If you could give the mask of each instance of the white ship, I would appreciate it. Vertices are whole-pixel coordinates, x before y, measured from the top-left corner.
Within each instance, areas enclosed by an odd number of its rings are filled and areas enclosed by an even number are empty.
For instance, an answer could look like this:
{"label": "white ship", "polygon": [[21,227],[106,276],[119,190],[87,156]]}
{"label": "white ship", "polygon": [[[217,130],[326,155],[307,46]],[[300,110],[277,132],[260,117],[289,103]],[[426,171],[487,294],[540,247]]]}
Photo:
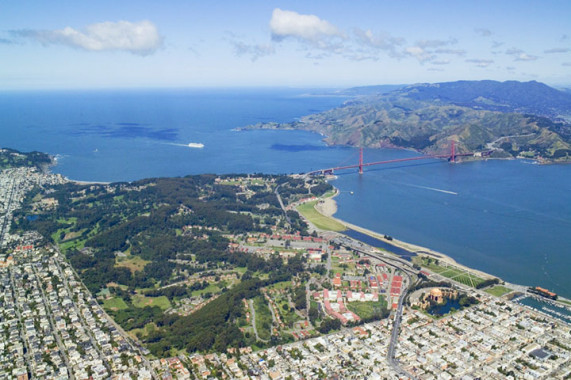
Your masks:
{"label": "white ship", "polygon": [[191,148],[204,148],[204,144],[200,143],[192,143],[192,142],[188,144],[188,147]]}

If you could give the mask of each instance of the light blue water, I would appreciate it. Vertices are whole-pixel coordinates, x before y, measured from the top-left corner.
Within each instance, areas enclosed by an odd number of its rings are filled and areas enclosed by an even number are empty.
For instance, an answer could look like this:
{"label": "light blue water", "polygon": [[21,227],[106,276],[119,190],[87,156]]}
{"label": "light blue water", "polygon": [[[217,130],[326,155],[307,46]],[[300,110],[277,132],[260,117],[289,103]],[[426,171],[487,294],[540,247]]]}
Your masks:
{"label": "light blue water", "polygon": [[[55,171],[73,179],[95,181],[128,181],[147,177],[174,176],[201,173],[282,173],[303,172],[357,161],[357,150],[343,147],[329,148],[322,143],[320,135],[296,131],[258,131],[236,132],[231,129],[263,121],[291,121],[306,114],[328,109],[341,104],[343,98],[299,96],[309,91],[292,89],[264,90],[197,90],[0,93],[0,145],[25,151],[38,150],[61,156]],[[520,161],[494,161],[454,164],[438,161],[421,161],[410,164],[368,168],[364,175],[340,174],[334,184],[340,188],[338,217],[370,229],[443,252],[463,263],[517,283],[543,286],[571,298],[571,187],[571,165],[538,166]],[[371,161],[414,156],[412,152],[396,150],[365,150],[365,161]],[[203,149],[191,149],[182,145],[197,141],[206,145]]]}

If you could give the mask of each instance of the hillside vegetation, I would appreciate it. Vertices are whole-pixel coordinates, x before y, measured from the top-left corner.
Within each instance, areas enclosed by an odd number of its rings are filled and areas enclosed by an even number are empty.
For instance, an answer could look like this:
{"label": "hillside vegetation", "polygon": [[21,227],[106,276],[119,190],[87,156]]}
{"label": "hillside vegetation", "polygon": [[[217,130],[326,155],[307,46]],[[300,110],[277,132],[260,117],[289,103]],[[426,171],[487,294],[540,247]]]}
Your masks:
{"label": "hillside vegetation", "polygon": [[328,144],[373,147],[398,147],[411,148],[428,153],[442,153],[448,151],[451,139],[457,142],[457,152],[492,150],[495,157],[524,157],[557,160],[571,160],[571,146],[571,94],[562,92],[537,82],[505,82],[485,81],[473,82],[463,81],[450,83],[413,85],[384,94],[355,98],[343,106],[317,114],[305,116],[300,121],[284,124],[272,123],[260,124],[248,128],[291,129],[300,129],[318,132],[326,136],[325,140]]}

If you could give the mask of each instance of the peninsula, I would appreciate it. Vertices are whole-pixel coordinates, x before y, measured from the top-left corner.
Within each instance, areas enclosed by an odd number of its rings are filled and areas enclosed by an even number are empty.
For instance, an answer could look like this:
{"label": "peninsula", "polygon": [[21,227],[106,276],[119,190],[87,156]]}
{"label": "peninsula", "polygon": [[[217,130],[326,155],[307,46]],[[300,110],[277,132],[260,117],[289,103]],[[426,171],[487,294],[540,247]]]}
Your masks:
{"label": "peninsula", "polygon": [[303,117],[298,121],[287,123],[260,123],[242,129],[298,129],[321,133],[328,144],[364,147],[398,147],[412,149],[428,154],[441,154],[447,151],[451,141],[455,141],[458,153],[490,149],[494,158],[522,158],[535,159],[545,162],[569,162],[571,158],[571,94],[557,90],[537,82],[460,81],[456,82],[411,85],[384,93],[353,97],[342,106],[331,110]]}
{"label": "peninsula", "polygon": [[[57,175],[43,173],[33,166],[3,169],[0,176],[1,198],[6,206],[0,261],[1,291],[8,332],[0,341],[10,354],[10,360],[0,364],[0,374],[60,374],[69,378],[123,376],[189,378],[225,377],[237,378],[298,375],[306,377],[365,376],[431,378],[437,373],[446,373],[453,377],[500,377],[509,372],[520,377],[532,369],[548,377],[568,375],[570,370],[568,300],[557,299],[558,315],[529,308],[517,300],[542,296],[528,289],[460,265],[444,255],[351,225],[334,218],[336,190],[322,177],[270,175],[202,175],[179,178],[152,178],[129,183],[77,184]],[[374,240],[352,237],[351,229]],[[427,346],[438,347],[437,354],[426,353]],[[51,351],[39,352],[47,344]],[[410,256],[398,255],[405,250]]]}

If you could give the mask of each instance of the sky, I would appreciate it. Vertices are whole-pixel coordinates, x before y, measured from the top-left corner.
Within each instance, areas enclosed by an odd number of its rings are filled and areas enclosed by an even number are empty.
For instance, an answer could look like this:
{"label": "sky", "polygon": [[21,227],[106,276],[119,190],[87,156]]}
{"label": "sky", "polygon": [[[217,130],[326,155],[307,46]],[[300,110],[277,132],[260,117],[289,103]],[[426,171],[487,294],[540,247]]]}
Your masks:
{"label": "sky", "polygon": [[0,90],[192,87],[310,87],[341,88],[368,85],[491,79],[496,80],[535,80],[556,86],[571,86],[571,1],[500,1],[379,0],[371,1],[271,1],[169,0],[163,1],[130,0],[66,1],[3,0],[0,4]]}

